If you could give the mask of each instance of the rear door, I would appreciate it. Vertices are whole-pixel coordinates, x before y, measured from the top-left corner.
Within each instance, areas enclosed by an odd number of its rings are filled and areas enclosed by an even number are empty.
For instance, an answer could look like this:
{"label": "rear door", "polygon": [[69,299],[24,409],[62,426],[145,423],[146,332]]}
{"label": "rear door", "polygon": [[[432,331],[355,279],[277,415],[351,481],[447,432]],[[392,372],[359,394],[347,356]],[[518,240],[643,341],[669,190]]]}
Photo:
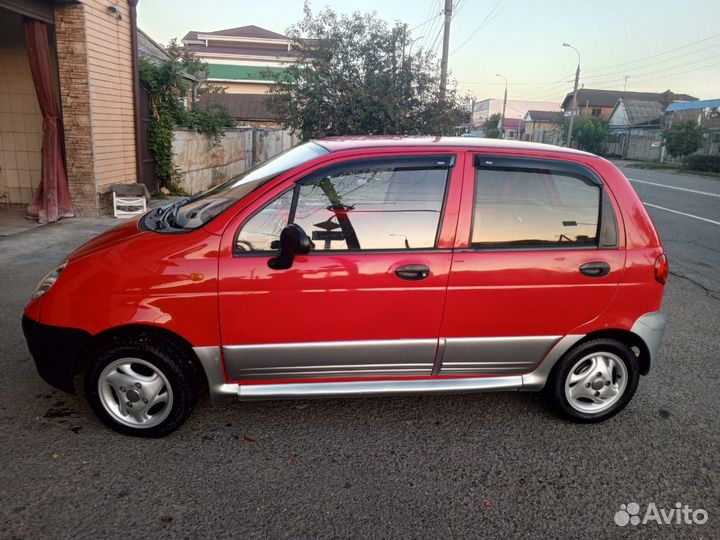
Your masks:
{"label": "rear door", "polygon": [[[371,156],[343,160],[277,186],[256,204],[242,212],[226,231],[222,244],[232,248],[220,254],[220,317],[225,370],[228,381],[297,380],[431,375],[434,364],[450,265],[453,238],[446,231],[455,232],[462,170],[453,176],[455,156],[448,153],[440,155]],[[268,260],[276,254],[276,242],[282,228],[290,222],[301,226],[316,245],[308,255],[296,257],[290,270],[269,269]],[[448,196],[454,184],[456,195]]]}
{"label": "rear door", "polygon": [[440,374],[512,374],[530,372],[558,340],[578,327],[597,317],[605,310],[617,288],[624,265],[624,251],[621,247],[611,198],[600,178],[585,166],[559,160],[499,155],[476,154],[466,167],[461,215],[448,290],[447,302],[441,335],[444,352]]}

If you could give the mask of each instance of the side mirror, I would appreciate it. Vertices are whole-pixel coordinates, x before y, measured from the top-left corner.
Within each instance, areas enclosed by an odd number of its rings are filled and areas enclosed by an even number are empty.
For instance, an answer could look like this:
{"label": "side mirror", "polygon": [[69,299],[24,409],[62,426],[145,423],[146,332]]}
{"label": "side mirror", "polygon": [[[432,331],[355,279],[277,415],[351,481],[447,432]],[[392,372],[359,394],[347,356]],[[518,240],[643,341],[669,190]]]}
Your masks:
{"label": "side mirror", "polygon": [[279,243],[279,252],[277,256],[268,260],[268,266],[272,269],[277,270],[290,268],[296,255],[303,255],[308,253],[314,245],[303,229],[298,224],[290,224],[281,231]]}

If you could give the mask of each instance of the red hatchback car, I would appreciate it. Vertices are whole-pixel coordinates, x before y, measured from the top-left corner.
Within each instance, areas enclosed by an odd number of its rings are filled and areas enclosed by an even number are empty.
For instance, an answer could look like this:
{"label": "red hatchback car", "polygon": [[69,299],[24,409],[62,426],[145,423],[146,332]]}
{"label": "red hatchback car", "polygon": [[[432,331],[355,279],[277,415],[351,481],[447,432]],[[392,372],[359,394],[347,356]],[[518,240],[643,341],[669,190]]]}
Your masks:
{"label": "red hatchback car", "polygon": [[22,326],[40,375],[50,384],[73,393],[75,377],[84,372],[87,397],[98,416],[113,429],[132,435],[162,436],[178,428],[191,413],[204,386],[213,398],[266,399],[543,389],[562,416],[585,423],[605,420],[620,411],[630,400],[656,357],[667,319],[660,309],[668,268],[662,244],[645,209],[626,178],[611,162],[587,153],[538,144],[463,138],[397,138],[329,138],[300,145],[202,194],[162,207],[108,231],[78,249],[42,280],[25,310]]}

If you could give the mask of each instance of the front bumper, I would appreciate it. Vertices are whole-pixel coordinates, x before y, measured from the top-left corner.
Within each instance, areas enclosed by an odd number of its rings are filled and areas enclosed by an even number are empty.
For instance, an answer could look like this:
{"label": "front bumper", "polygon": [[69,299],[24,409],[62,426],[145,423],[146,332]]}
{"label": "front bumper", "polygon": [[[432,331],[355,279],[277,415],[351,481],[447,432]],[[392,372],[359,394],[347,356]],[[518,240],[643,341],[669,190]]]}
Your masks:
{"label": "front bumper", "polygon": [[35,362],[38,373],[49,384],[68,393],[74,394],[74,377],[78,373],[80,352],[87,343],[91,336],[88,332],[82,330],[48,325],[40,323],[24,315],[22,321],[23,331],[31,354]]}

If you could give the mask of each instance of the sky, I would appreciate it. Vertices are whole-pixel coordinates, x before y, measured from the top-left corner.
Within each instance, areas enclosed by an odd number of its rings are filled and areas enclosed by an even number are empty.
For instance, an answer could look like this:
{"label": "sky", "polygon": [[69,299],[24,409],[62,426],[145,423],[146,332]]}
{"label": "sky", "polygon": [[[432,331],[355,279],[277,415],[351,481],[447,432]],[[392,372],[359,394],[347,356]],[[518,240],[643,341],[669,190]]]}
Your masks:
{"label": "sky", "polygon": [[[705,99],[720,98],[720,0],[519,0],[454,0],[456,7],[451,25],[449,67],[461,93],[471,92],[477,100],[502,97],[505,82],[495,74],[501,73],[508,81],[508,99],[526,99],[557,102],[571,89],[578,57],[573,50],[562,46],[567,41],[579,51],[581,71],[580,85],[586,88],[624,89],[627,74],[627,90],[661,92],[667,89]],[[140,27],[157,41],[166,45],[172,37],[181,38],[190,30],[211,31],[253,24],[280,33],[302,18],[303,0],[273,0],[269,2],[225,0],[139,0],[138,21]],[[439,56],[442,44],[442,0],[310,0],[313,12],[328,7],[342,13],[375,11],[379,17],[391,23],[397,21],[407,23],[417,41],[413,47],[434,48]]]}

